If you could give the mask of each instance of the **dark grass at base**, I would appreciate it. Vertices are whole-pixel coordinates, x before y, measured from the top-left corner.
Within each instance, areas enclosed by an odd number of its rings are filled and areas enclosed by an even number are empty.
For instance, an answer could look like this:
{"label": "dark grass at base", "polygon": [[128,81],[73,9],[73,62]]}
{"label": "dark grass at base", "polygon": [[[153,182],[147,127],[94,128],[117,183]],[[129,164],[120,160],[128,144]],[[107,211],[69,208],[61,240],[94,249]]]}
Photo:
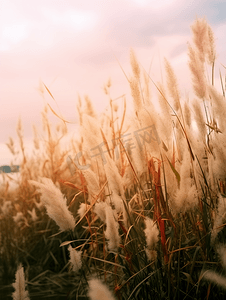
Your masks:
{"label": "dark grass at base", "polygon": [[[28,284],[28,288],[27,289],[29,293],[29,296],[30,300],[50,299],[59,300],[70,300],[74,299],[81,300],[88,300],[89,298],[85,295],[79,295],[76,290],[72,287],[66,287],[60,291],[56,291],[58,290],[54,287],[42,286],[39,287],[40,291],[38,292]],[[7,286],[0,286],[0,299],[3,300],[12,300],[12,295],[14,291],[14,289],[11,284]]]}

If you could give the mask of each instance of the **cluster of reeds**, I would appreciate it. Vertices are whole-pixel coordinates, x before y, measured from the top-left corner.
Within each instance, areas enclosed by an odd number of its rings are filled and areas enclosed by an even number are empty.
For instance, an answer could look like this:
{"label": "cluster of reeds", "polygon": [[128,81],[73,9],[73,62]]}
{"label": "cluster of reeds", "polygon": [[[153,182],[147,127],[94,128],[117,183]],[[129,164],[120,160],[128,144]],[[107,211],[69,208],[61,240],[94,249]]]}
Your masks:
{"label": "cluster of reeds", "polygon": [[[43,290],[56,298],[65,295],[69,299],[154,299],[224,299],[226,287],[225,267],[224,224],[226,219],[225,182],[226,173],[225,134],[225,121],[226,109],[224,81],[220,72],[221,93],[215,88],[214,73],[216,58],[214,34],[205,19],[198,19],[192,24],[193,44],[188,47],[189,62],[195,98],[185,101],[181,95],[173,68],[165,58],[166,83],[156,83],[141,66],[133,50],[130,54],[133,75],[127,79],[131,89],[134,111],[132,115],[127,115],[125,98],[112,99],[110,95],[110,81],[105,87],[105,92],[109,97],[109,111],[97,117],[88,96],[84,106],[79,98],[78,108],[80,124],[80,139],[72,140],[68,150],[60,150],[60,136],[54,138],[45,109],[43,116],[45,135],[43,150],[39,150],[39,138],[35,139],[36,158],[26,158],[20,122],[17,129],[23,160],[21,166],[21,178],[13,200],[5,188],[1,201],[2,217],[0,221],[3,235],[10,228],[10,238],[1,236],[1,254],[7,263],[3,269],[6,275],[10,259],[14,259],[13,271],[20,262],[27,271],[29,296],[25,287],[24,274],[21,265],[17,271],[14,298],[19,299],[20,289],[27,298],[43,295]],[[156,99],[151,96],[151,86],[157,91],[160,113],[156,108]],[[65,134],[65,121],[61,117],[63,134]],[[123,112],[119,115],[120,100]],[[10,246],[15,252],[9,256]],[[13,141],[8,146],[13,152]],[[39,273],[33,270],[39,265]]]}

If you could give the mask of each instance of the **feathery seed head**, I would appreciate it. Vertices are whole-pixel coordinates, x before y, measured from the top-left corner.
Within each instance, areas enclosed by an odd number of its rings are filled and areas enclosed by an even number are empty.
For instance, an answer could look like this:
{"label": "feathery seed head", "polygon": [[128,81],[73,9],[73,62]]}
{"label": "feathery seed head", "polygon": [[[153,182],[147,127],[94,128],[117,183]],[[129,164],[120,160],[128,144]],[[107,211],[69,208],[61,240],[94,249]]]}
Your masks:
{"label": "feathery seed head", "polygon": [[202,141],[205,142],[205,137],[207,132],[206,131],[206,124],[203,113],[201,109],[200,103],[196,100],[193,101],[194,118],[197,125],[199,131],[198,134],[201,139],[202,137]]}
{"label": "feathery seed head", "polygon": [[217,251],[220,257],[220,259],[225,270],[226,270],[226,245],[218,245],[217,247]]}
{"label": "feathery seed head", "polygon": [[93,105],[89,97],[86,95],[85,98],[86,105],[85,109],[85,113],[90,116],[94,118],[95,118],[97,117],[93,107]]}
{"label": "feathery seed head", "polygon": [[75,221],[73,216],[71,212],[69,211],[67,206],[66,199],[61,192],[54,184],[51,179],[42,177],[44,178],[41,178],[42,182],[42,183],[37,182],[32,180],[27,181],[40,189],[41,195],[41,200],[44,204],[47,210],[47,215],[55,221],[62,231],[70,230],[74,230],[75,225]]}
{"label": "feathery seed head", "polygon": [[187,102],[185,102],[184,105],[184,113],[185,121],[188,127],[191,127],[191,111]]}
{"label": "feathery seed head", "polygon": [[192,74],[192,76],[193,88],[195,93],[200,99],[204,99],[206,96],[206,85],[207,87],[206,81],[203,62],[200,58],[197,52],[189,45],[188,49],[189,61],[189,67]]}
{"label": "feathery seed head", "polygon": [[206,271],[202,273],[204,279],[205,279],[214,283],[220,287],[223,287],[221,288],[226,289],[226,278],[220,275],[213,271],[209,270]]}
{"label": "feathery seed head", "polygon": [[147,217],[146,217],[145,221],[145,225],[146,227],[144,230],[144,231],[146,238],[146,242],[147,246],[145,249],[145,250],[148,260],[152,261],[156,259],[157,257],[157,253],[155,249],[156,247],[156,245],[159,239],[159,231],[157,227],[157,224],[154,223],[153,220]]}
{"label": "feathery seed head", "polygon": [[155,247],[159,239],[159,231],[157,227],[157,224],[151,219],[147,217],[146,216],[145,223],[146,229],[144,229],[144,231],[146,238],[147,248],[151,250],[153,250]]}
{"label": "feathery seed head", "polygon": [[214,62],[216,58],[215,40],[214,34],[212,29],[208,24],[208,46],[207,53],[208,63],[212,65]]}
{"label": "feathery seed head", "polygon": [[106,223],[106,206],[107,206],[106,202],[97,202],[94,207],[94,211],[96,214],[102,221]]}
{"label": "feathery seed head", "polygon": [[18,269],[17,269],[15,277],[16,277],[15,283],[12,284],[15,290],[12,295],[13,300],[27,300],[31,299],[29,297],[28,291],[26,291],[26,286],[25,282],[24,269],[22,266],[23,265],[19,265]]}
{"label": "feathery seed head", "polygon": [[191,27],[193,34],[193,40],[196,47],[199,53],[200,60],[201,59],[204,63],[205,57],[206,53],[207,55],[208,31],[208,25],[205,19],[206,18],[200,18],[196,20]]}
{"label": "feathery seed head", "polygon": [[99,191],[100,191],[99,184],[97,180],[97,176],[96,175],[91,169],[86,169],[88,170],[82,170],[82,174],[83,174],[87,183],[87,187],[89,195],[89,199],[88,199],[91,204],[92,201],[92,196],[98,195]]}
{"label": "feathery seed head", "polygon": [[219,125],[219,129],[222,130],[225,128],[226,128],[226,123],[225,116],[226,106],[224,96],[218,92],[214,86],[208,86],[208,91],[210,95],[212,104],[213,106],[213,111],[214,117]]}
{"label": "feathery seed head", "polygon": [[131,78],[130,83],[131,94],[133,99],[134,109],[135,113],[136,113],[141,109],[143,104],[140,91],[139,87],[139,83],[136,78]]}
{"label": "feathery seed head", "polygon": [[86,212],[90,207],[91,206],[84,203],[81,203],[79,208],[77,212],[80,218],[82,218],[85,214]]}
{"label": "feathery seed head", "polygon": [[173,70],[170,64],[166,58],[165,59],[165,67],[167,75],[167,83],[169,92],[171,97],[173,98],[174,102],[174,108],[177,112],[179,110],[180,106],[180,95],[178,90],[178,86],[177,79]]}
{"label": "feathery seed head", "polygon": [[157,251],[155,250],[150,250],[149,248],[145,248],[145,250],[147,257],[149,261],[153,261],[156,260],[157,256]]}
{"label": "feathery seed head", "polygon": [[89,282],[89,290],[88,295],[91,300],[115,300],[114,296],[112,294],[108,289],[106,285],[101,282],[100,280],[96,279],[91,279]]}
{"label": "feathery seed head", "polygon": [[120,244],[121,240],[118,230],[119,230],[119,225],[117,221],[115,220],[114,213],[110,205],[106,205],[105,209],[106,215],[106,228],[105,235],[108,240],[108,247],[109,251],[117,252]]}
{"label": "feathery seed head", "polygon": [[107,163],[104,167],[105,171],[109,186],[110,190],[115,193],[122,197],[124,197],[124,196],[123,177],[120,175],[117,167],[114,160],[113,161],[107,153],[106,157]]}
{"label": "feathery seed head", "polygon": [[185,213],[185,211],[186,211],[193,208],[197,205],[197,193],[196,186],[193,184],[192,183],[190,178],[185,179],[181,180],[180,185],[180,189],[177,190],[173,202],[172,200],[171,208],[174,213],[181,213],[179,212]]}
{"label": "feathery seed head", "polygon": [[134,50],[131,47],[130,54],[130,62],[132,67],[133,73],[137,80],[139,80],[140,76],[140,69],[139,64],[136,57]]}
{"label": "feathery seed head", "polygon": [[213,245],[219,232],[222,230],[221,225],[224,224],[224,223],[226,219],[226,198],[222,197],[221,193],[220,195],[219,193],[218,200],[218,205],[217,212],[215,217],[212,231],[211,236],[211,244]]}
{"label": "feathery seed head", "polygon": [[118,193],[112,192],[111,197],[111,199],[116,211],[117,211],[118,215],[121,211],[122,213],[123,207],[123,202],[122,198],[117,194]]}
{"label": "feathery seed head", "polygon": [[204,62],[206,58],[207,60],[208,64],[213,64],[216,56],[215,45],[215,40],[214,35],[212,29],[208,24],[205,18],[200,18],[195,21],[191,27],[193,34],[193,41],[199,54],[199,56],[202,62]]}
{"label": "feathery seed head", "polygon": [[68,249],[70,256],[70,261],[69,261],[71,266],[71,270],[75,272],[78,272],[80,268],[81,270],[82,264],[81,258],[82,252],[83,251],[78,251],[75,249],[71,247],[73,246],[69,245]]}
{"label": "feathery seed head", "polygon": [[[83,143],[83,150],[88,152],[92,149],[94,149],[98,147],[103,141],[100,130],[100,126],[98,120],[86,114],[83,114],[82,125],[81,127],[80,125],[80,134],[83,138],[84,142]],[[98,150],[94,150],[92,151],[96,151]]]}

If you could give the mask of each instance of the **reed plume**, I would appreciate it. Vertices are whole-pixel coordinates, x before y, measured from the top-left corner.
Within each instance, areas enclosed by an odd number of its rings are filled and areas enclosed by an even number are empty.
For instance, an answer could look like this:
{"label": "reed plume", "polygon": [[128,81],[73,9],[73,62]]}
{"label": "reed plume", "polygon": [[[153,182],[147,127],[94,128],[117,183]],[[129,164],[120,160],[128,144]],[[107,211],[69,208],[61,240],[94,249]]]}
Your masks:
{"label": "reed plume", "polygon": [[207,27],[208,25],[207,33],[208,37],[208,41],[207,58],[208,59],[207,62],[212,65],[213,65],[215,61],[216,57],[215,39],[215,37],[212,29],[208,23]]}
{"label": "reed plume", "polygon": [[61,192],[52,181],[51,179],[42,177],[44,178],[41,178],[42,183],[31,180],[27,181],[31,184],[39,188],[41,195],[41,200],[44,204],[47,210],[47,215],[48,213],[49,217],[53,219],[59,227],[61,231],[74,230],[75,225],[75,221],[73,216],[71,212],[69,211],[67,206],[66,199]]}
{"label": "reed plume", "polygon": [[138,83],[137,78],[131,78],[130,81],[130,86],[132,98],[133,98],[134,110],[137,113],[142,107],[143,103],[139,87],[139,81]]}
{"label": "reed plume", "polygon": [[137,81],[139,81],[140,77],[140,69],[139,64],[137,58],[133,49],[131,47],[130,54],[130,62],[132,67],[133,73]]}
{"label": "reed plume", "polygon": [[216,56],[215,43],[215,39],[214,34],[211,27],[210,27],[205,18],[197,18],[191,27],[193,34],[193,41],[196,48],[199,54],[199,57],[202,62],[207,62],[212,65],[214,63]]}
{"label": "reed plume", "polygon": [[68,249],[70,256],[70,261],[69,259],[70,264],[70,268],[73,272],[77,272],[81,269],[82,265],[81,254],[82,256],[82,251],[78,251],[70,245],[69,245]]}
{"label": "reed plume", "polygon": [[20,264],[16,272],[15,278],[15,283],[12,284],[15,290],[12,295],[13,300],[27,300],[31,299],[29,297],[28,291],[26,289],[25,278],[24,273],[24,269],[21,265]]}
{"label": "reed plume", "polygon": [[146,227],[144,230],[146,241],[147,246],[145,250],[147,256],[150,261],[155,260],[157,256],[157,253],[155,249],[156,247],[156,245],[159,240],[159,231],[157,227],[157,224],[151,219],[147,217],[146,217],[145,221],[145,225]]}
{"label": "reed plume", "polygon": [[172,98],[173,98],[174,102],[173,108],[177,111],[179,111],[180,107],[180,93],[179,93],[177,80],[175,74],[171,65],[165,57],[165,68],[167,76],[167,84],[169,93]]}
{"label": "reed plume", "polygon": [[206,18],[199,18],[193,23],[191,27],[193,34],[193,40],[196,47],[198,51],[200,60],[203,62],[205,61],[205,57],[207,53],[208,41],[208,25],[205,19]]}
{"label": "reed plume", "polygon": [[87,185],[88,192],[89,196],[88,200],[91,204],[94,196],[98,195],[98,194],[100,190],[98,181],[96,177],[97,177],[95,173],[90,169],[86,169],[88,170],[82,170],[82,173],[85,178]]}
{"label": "reed plume", "polygon": [[200,57],[196,51],[189,45],[188,48],[189,62],[189,66],[191,73],[192,77],[193,87],[195,93],[198,98],[202,99],[206,98],[206,88],[207,84],[205,76],[204,67],[203,61],[200,58]]}
{"label": "reed plume", "polygon": [[91,300],[115,300],[114,296],[112,294],[108,289],[106,285],[102,283],[99,279],[92,279],[87,283],[89,284],[89,288],[88,295],[90,299]]}
{"label": "reed plume", "polygon": [[98,117],[97,116],[95,111],[94,110],[93,105],[89,97],[86,95],[85,98],[85,105],[86,103],[85,109],[85,113],[90,116],[94,118]]}
{"label": "reed plume", "polygon": [[216,239],[218,234],[222,229],[222,223],[223,225],[226,219],[226,198],[219,194],[218,201],[218,207],[216,212],[216,216],[215,216],[212,230],[211,235],[211,244],[214,245]]}
{"label": "reed plume", "polygon": [[205,279],[212,282],[220,287],[223,287],[221,288],[226,289],[226,278],[220,275],[213,271],[209,270],[202,273],[204,279]]}
{"label": "reed plume", "polygon": [[106,215],[106,228],[105,235],[108,240],[108,247],[109,251],[117,252],[120,244],[121,240],[118,230],[119,230],[119,225],[117,221],[115,219],[113,209],[109,206],[111,205],[106,205],[105,209]]}

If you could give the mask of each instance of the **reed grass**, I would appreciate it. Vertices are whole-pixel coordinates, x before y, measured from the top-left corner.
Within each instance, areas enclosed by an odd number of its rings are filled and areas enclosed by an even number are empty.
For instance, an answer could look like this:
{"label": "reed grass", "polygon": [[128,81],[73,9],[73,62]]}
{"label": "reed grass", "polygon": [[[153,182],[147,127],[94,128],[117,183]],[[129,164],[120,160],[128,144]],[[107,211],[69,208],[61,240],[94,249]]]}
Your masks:
{"label": "reed grass", "polygon": [[[110,95],[111,81],[107,83],[104,89],[109,101],[109,112],[99,116],[94,110],[90,99],[86,96],[84,101],[79,97],[77,108],[80,122],[80,136],[70,141],[66,147],[62,148],[62,140],[67,134],[66,121],[50,107],[51,112],[59,117],[60,123],[54,130],[48,118],[49,106],[42,113],[44,131],[41,135],[34,126],[34,157],[27,155],[23,135],[22,123],[19,119],[17,130],[21,169],[17,188],[11,191],[8,187],[12,178],[3,184],[0,194],[0,253],[1,257],[0,266],[0,292],[5,298],[15,294],[13,287],[18,266],[22,264],[25,271],[30,300],[51,297],[55,299],[199,299],[225,299],[225,208],[226,189],[225,156],[225,90],[218,91],[214,84],[214,69],[216,62],[214,35],[212,30],[205,19],[197,19],[192,26],[193,39],[188,48],[188,56],[193,86],[194,98],[184,101],[172,65],[165,59],[166,83],[157,84],[141,66],[133,49],[130,53],[132,76],[126,76],[129,82],[134,109],[133,115],[128,115],[125,98],[112,99]],[[157,90],[161,113],[157,112],[150,85]],[[15,146],[17,142],[10,138],[7,145],[14,156],[18,155]],[[118,113],[121,104],[122,115]],[[51,93],[45,85],[46,92]]]}

